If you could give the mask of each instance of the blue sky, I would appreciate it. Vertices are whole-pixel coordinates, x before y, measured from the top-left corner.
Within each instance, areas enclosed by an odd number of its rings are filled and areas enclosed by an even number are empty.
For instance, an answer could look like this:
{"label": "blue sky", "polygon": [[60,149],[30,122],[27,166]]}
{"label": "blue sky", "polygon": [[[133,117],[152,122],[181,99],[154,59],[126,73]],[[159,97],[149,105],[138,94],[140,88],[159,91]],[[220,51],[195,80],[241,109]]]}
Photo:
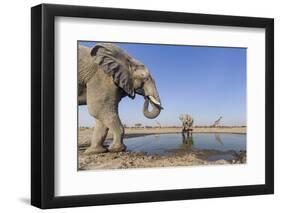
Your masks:
{"label": "blue sky", "polygon": [[[246,48],[234,48],[212,47],[190,46],[163,45],[149,44],[123,43],[115,43],[120,47],[126,51],[126,52],[146,65],[156,82],[157,87],[164,109],[156,119],[146,119],[142,113],[143,97],[138,95],[134,100],[127,97],[121,100],[119,107],[119,114],[122,122],[129,126],[139,123],[146,125],[156,125],[156,121],[163,125],[181,125],[178,118],[181,113],[189,113],[194,119],[194,125],[210,125],[220,116],[224,117],[221,122],[224,125],[246,125]],[[90,126],[94,125],[94,120],[88,113],[86,106],[79,106],[79,126]],[[80,42],[80,45],[91,47],[95,45],[95,42]]]}

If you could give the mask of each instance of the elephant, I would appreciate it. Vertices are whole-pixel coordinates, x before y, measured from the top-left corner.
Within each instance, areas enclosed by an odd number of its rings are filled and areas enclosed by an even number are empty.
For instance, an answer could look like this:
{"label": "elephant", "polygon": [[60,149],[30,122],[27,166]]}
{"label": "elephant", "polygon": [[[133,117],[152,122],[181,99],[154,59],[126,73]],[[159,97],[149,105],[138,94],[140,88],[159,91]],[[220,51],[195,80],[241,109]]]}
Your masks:
{"label": "elephant", "polygon": [[179,118],[182,122],[182,133],[183,135],[186,131],[188,135],[189,137],[190,132],[192,135],[192,128],[194,120],[193,119],[190,115],[186,114],[181,114],[179,117]]}
{"label": "elephant", "polygon": [[[127,96],[134,99],[136,94],[140,95],[144,97],[143,112],[144,116],[150,119],[156,118],[162,109],[161,102],[157,89],[155,81],[149,71],[147,67],[136,59],[132,57],[119,47],[112,43],[97,43],[91,48],[79,45],[78,49],[79,58],[78,105],[87,105],[88,113],[95,119],[96,123],[92,136],[90,147],[86,149],[85,154],[102,153],[107,151],[114,152],[126,151],[126,147],[123,142],[124,128],[119,117],[118,106],[121,99]],[[113,135],[113,141],[107,149],[103,144],[110,129]],[[153,107],[149,112],[149,103]]]}

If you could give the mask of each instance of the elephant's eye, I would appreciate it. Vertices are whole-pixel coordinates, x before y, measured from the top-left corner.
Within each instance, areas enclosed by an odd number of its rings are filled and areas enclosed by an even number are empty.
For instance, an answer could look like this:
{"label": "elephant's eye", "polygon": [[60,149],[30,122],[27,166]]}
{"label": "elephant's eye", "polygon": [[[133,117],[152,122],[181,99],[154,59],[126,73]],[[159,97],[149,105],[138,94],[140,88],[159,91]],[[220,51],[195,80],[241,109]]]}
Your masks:
{"label": "elephant's eye", "polygon": [[144,82],[148,80],[148,77],[144,77],[143,80]]}
{"label": "elephant's eye", "polygon": [[143,81],[144,82],[148,80],[149,78],[144,72],[143,74],[142,72],[141,77]]}

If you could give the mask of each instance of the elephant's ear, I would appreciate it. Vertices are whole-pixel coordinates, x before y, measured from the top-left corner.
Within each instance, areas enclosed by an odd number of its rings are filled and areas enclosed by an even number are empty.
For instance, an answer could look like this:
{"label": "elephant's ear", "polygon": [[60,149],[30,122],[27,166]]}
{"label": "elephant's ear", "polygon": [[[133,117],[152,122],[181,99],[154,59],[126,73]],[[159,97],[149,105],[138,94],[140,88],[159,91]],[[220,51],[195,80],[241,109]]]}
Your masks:
{"label": "elephant's ear", "polygon": [[102,68],[105,73],[110,75],[112,76],[115,83],[117,85],[122,89],[133,99],[135,95],[134,92],[132,75],[128,61],[128,57],[129,57],[124,51],[115,45],[114,44],[106,43],[102,43],[94,46],[91,50],[91,56],[94,57],[95,62]]}

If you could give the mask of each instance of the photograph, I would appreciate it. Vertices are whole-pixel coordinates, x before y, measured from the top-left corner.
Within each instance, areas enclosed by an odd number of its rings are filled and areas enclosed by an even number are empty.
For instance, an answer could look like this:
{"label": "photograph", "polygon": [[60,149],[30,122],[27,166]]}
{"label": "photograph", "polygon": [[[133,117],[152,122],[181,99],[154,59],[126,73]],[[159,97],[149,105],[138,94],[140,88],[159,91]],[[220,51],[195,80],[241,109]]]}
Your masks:
{"label": "photograph", "polygon": [[109,41],[93,41],[77,40],[77,100],[78,138],[77,147],[78,171],[93,170],[102,170],[168,167],[211,166],[231,165],[235,166],[247,163],[247,47],[207,46],[113,42]]}
{"label": "photograph", "polygon": [[186,11],[133,9],[124,8],[50,4],[40,4],[31,8],[31,174],[31,204],[41,209],[184,200],[274,194],[274,18],[267,18],[252,14],[230,15],[210,12],[200,13]]}

